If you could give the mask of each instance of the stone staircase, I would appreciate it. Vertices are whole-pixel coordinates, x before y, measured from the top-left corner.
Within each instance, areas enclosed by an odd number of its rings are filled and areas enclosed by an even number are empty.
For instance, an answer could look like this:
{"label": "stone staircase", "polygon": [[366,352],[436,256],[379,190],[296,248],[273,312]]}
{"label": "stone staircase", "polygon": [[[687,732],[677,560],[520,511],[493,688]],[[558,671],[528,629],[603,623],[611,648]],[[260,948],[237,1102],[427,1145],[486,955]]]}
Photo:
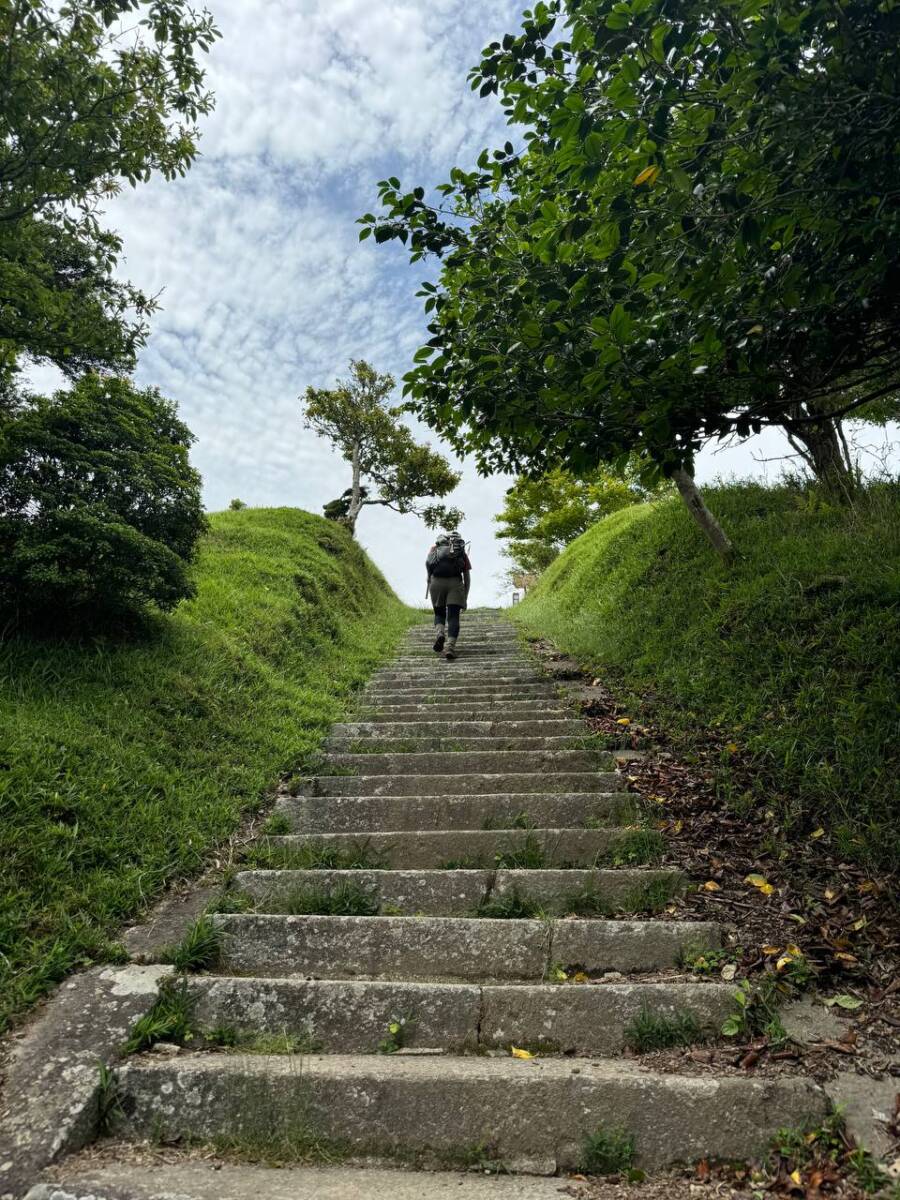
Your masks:
{"label": "stone staircase", "polygon": [[[258,869],[241,871],[234,885],[243,902],[213,918],[222,942],[218,970],[186,978],[193,1025],[225,1047],[133,1056],[117,1072],[118,1139],[169,1144],[210,1144],[252,1157],[272,1142],[317,1155],[448,1171],[489,1164],[538,1177],[580,1169],[586,1138],[618,1132],[634,1138],[635,1163],[648,1171],[705,1157],[739,1159],[757,1154],[779,1128],[823,1115],[824,1099],[803,1077],[655,1073],[623,1054],[635,1020],[692,1015],[701,1028],[716,1031],[733,1006],[733,985],[695,980],[679,966],[682,954],[721,944],[716,924],[675,920],[661,910],[684,881],[648,861],[656,849],[616,771],[616,754],[596,749],[583,724],[500,618],[476,614],[464,626],[458,661],[447,663],[432,652],[430,626],[412,628],[396,662],[371,679],[355,722],[334,727],[319,773],[280,798]],[[288,1195],[305,1196],[423,1195],[548,1197],[550,1180],[495,1181],[467,1174],[451,1187],[445,1175],[419,1176],[417,1184],[343,1166],[298,1169]],[[96,1170],[84,1186],[95,1196],[153,1196],[154,1167]],[[206,1196],[194,1162],[167,1168],[167,1194]],[[216,1195],[259,1195],[258,1171],[224,1168]],[[307,1054],[250,1053],[260,1038],[289,1038]]]}

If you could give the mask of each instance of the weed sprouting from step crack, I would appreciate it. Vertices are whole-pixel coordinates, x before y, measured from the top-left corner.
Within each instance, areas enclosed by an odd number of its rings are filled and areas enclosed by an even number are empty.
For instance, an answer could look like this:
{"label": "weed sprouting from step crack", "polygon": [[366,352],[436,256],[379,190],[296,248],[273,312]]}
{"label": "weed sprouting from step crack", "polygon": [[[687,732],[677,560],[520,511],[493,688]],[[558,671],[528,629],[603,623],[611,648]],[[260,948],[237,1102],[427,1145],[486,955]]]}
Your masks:
{"label": "weed sprouting from step crack", "polygon": [[694,1014],[688,1012],[660,1013],[645,1006],[631,1019],[624,1032],[625,1043],[638,1053],[645,1053],[677,1046],[691,1046],[706,1040],[706,1034]]}
{"label": "weed sprouting from step crack", "polygon": [[164,949],[159,957],[162,962],[172,965],[179,973],[196,972],[212,969],[218,965],[221,957],[221,933],[209,917],[204,915],[191,925],[178,945]]}
{"label": "weed sprouting from step crack", "polygon": [[158,997],[151,1009],[135,1023],[128,1039],[122,1047],[122,1053],[127,1055],[141,1052],[160,1042],[184,1045],[195,1037],[193,1028],[194,1002],[188,991],[186,981],[168,980],[161,985]]}
{"label": "weed sprouting from step crack", "polygon": [[635,1154],[635,1139],[625,1128],[600,1126],[596,1131],[585,1138],[582,1145],[580,1168],[585,1174],[609,1175],[625,1172],[632,1167]]}
{"label": "weed sprouting from step crack", "polygon": [[611,917],[616,915],[657,914],[681,891],[683,884],[680,876],[674,872],[667,875],[657,876],[642,882],[615,898],[611,898],[594,882],[566,893],[562,901],[562,912],[584,917]]}
{"label": "weed sprouting from step crack", "polygon": [[96,1120],[96,1131],[98,1136],[102,1137],[110,1134],[118,1120],[123,1116],[119,1080],[117,1071],[100,1062],[98,1069]]}
{"label": "weed sprouting from step crack", "polygon": [[210,1143],[195,1143],[208,1145],[223,1158],[241,1163],[253,1163],[271,1167],[280,1167],[304,1163],[327,1165],[338,1164],[348,1157],[351,1148],[346,1142],[322,1135],[308,1119],[301,1118],[293,1121],[282,1120],[274,1130],[239,1136],[214,1138]]}
{"label": "weed sprouting from step crack", "polygon": [[519,919],[536,919],[545,916],[543,907],[540,902],[514,887],[511,891],[492,896],[484,900],[479,904],[476,914],[479,918],[514,920]]}
{"label": "weed sprouting from step crack", "polygon": [[253,911],[256,906],[254,899],[249,893],[236,888],[226,888],[220,896],[211,903],[207,911],[212,914],[239,914]]}
{"label": "weed sprouting from step crack", "polygon": [[666,846],[665,840],[659,831],[647,829],[633,829],[622,833],[613,839],[604,851],[597,855],[596,866],[606,865],[613,866],[655,865],[660,862],[665,852]]}
{"label": "weed sprouting from step crack", "polygon": [[286,1030],[275,1032],[241,1031],[225,1025],[209,1031],[203,1035],[206,1045],[237,1054],[285,1056],[299,1056],[319,1053],[324,1046],[310,1027],[296,1032]]}
{"label": "weed sprouting from step crack", "polygon": [[290,820],[286,813],[280,811],[276,811],[271,814],[266,821],[261,831],[263,835],[275,836],[289,834],[292,828]]}
{"label": "weed sprouting from step crack", "polygon": [[528,833],[519,845],[513,845],[495,855],[495,865],[497,869],[506,869],[511,870],[522,869],[533,870],[545,869],[548,865],[544,848],[538,838],[532,833]]}
{"label": "weed sprouting from step crack", "polygon": [[786,1041],[788,1036],[778,1014],[779,994],[778,981],[766,975],[759,984],[753,984],[747,979],[742,980],[733,995],[734,1009],[722,1026],[721,1032],[725,1037],[748,1039],[760,1035],[765,1036],[771,1044],[780,1044]]}
{"label": "weed sprouting from step crack", "polygon": [[384,1037],[377,1047],[377,1053],[390,1055],[396,1053],[408,1045],[412,1031],[416,1023],[416,1018],[402,1015],[391,1017]]}
{"label": "weed sprouting from step crack", "polygon": [[271,892],[259,905],[260,910],[271,914],[345,916],[374,916],[379,914],[379,901],[377,892],[351,881],[341,881],[331,886],[323,885],[301,885],[287,891]]}

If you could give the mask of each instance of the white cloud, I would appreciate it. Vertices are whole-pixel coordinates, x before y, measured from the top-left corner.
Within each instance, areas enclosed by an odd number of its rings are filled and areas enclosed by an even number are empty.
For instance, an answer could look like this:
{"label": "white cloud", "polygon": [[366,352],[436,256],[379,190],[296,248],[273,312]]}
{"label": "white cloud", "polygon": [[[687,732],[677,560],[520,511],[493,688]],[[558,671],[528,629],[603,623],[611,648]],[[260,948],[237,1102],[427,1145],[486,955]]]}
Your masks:
{"label": "white cloud", "polygon": [[[376,207],[376,180],[395,173],[408,183],[439,183],[454,163],[470,164],[484,145],[506,139],[500,106],[471,94],[465,75],[492,37],[519,27],[520,0],[214,0],[207,0],[224,34],[208,58],[208,82],[217,95],[217,111],[203,123],[202,156],[183,181],[153,183],[123,195],[110,207],[109,220],[124,234],[127,275],[144,289],[163,294],[137,377],[177,400],[198,441],[193,458],[204,474],[208,507],[221,509],[235,495],[254,505],[297,505],[317,511],[347,486],[348,467],[301,425],[298,398],[308,384],[325,385],[345,370],[349,357],[364,357],[400,377],[422,339],[424,319],[414,292],[426,269],[409,269],[400,247],[358,243],[357,216]],[[430,535],[416,520],[370,509],[360,519],[359,536],[400,594],[420,602],[424,582],[422,564]],[[474,603],[492,603],[502,592],[496,577],[504,567],[491,525],[508,479],[481,479],[469,465],[454,499],[469,514],[464,530],[473,541]],[[731,470],[727,461],[703,456],[703,477]]]}

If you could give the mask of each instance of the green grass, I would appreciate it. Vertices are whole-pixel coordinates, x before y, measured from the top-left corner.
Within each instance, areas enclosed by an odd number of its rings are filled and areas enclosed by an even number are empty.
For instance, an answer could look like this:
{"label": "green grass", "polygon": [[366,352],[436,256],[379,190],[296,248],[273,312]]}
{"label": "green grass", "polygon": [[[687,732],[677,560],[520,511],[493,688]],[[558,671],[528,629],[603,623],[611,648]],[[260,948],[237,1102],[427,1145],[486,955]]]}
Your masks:
{"label": "green grass", "polygon": [[513,887],[510,891],[484,900],[479,904],[476,915],[481,918],[496,919],[533,919],[540,918],[544,911],[542,904],[534,898],[520,891],[517,887]]}
{"label": "green grass", "polygon": [[339,526],[296,509],[234,511],[213,516],[197,567],[198,595],[133,639],[97,638],[82,642],[11,637],[0,643],[0,1028],[75,966],[110,956],[109,940],[121,923],[134,917],[171,879],[196,872],[282,773],[294,771],[319,748],[332,723],[342,719],[352,693],[389,654],[416,613],[402,606],[356,543]]}
{"label": "green grass", "polygon": [[180,943],[161,952],[160,957],[161,961],[171,965],[180,973],[205,971],[214,969],[219,963],[221,952],[221,933],[209,917],[204,915],[197,920],[189,927]]}
{"label": "green grass", "polygon": [[824,824],[842,852],[888,867],[900,862],[900,818],[895,791],[900,758],[896,680],[900,666],[900,486],[874,484],[852,510],[828,506],[810,489],[735,484],[706,490],[708,502],[732,536],[741,556],[730,570],[715,557],[678,499],[624,509],[589,529],[550,566],[535,589],[513,614],[527,631],[548,637],[614,686],[631,713],[656,721],[672,736],[676,749],[686,755],[713,731],[739,748],[734,755],[724,752],[716,780],[724,795],[747,813],[759,802],[777,806],[782,823],[801,832]]}
{"label": "green grass", "polygon": [[275,893],[265,902],[264,912],[292,915],[347,915],[374,916],[379,913],[379,897],[371,889],[362,887],[351,881],[341,881],[329,887],[312,885],[300,886],[285,892]]}
{"label": "green grass", "polygon": [[312,839],[298,844],[263,843],[250,849],[247,858],[249,865],[261,869],[294,870],[312,870],[317,869],[352,870],[381,869],[385,867],[384,857],[377,851],[371,848],[365,839],[343,846]]}
{"label": "green grass", "polygon": [[692,1046],[704,1040],[704,1032],[696,1018],[692,1013],[686,1011],[669,1014],[656,1013],[648,1008],[643,1008],[630,1022],[624,1032],[626,1043],[639,1054],[679,1046]]}
{"label": "green grass", "polygon": [[600,1127],[593,1133],[583,1140],[580,1167],[585,1174],[610,1175],[626,1171],[632,1166],[635,1154],[635,1140],[625,1129],[617,1127]]}
{"label": "green grass", "polygon": [[184,980],[174,981],[170,980],[162,985],[158,997],[150,1011],[136,1022],[128,1039],[122,1048],[122,1054],[132,1054],[148,1049],[159,1042],[168,1042],[183,1045],[194,1037],[192,1026],[194,1005]]}

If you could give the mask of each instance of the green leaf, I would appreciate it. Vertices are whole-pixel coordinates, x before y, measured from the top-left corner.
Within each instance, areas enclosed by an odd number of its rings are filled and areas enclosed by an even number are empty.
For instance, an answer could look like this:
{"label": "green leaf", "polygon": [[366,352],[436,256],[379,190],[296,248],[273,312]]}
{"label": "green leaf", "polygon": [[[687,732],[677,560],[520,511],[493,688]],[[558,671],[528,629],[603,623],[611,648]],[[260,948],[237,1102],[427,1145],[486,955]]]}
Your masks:
{"label": "green leaf", "polygon": [[828,1006],[837,1006],[843,1009],[853,1011],[862,1007],[865,1003],[863,999],[847,994],[841,994],[824,999],[824,1003]]}
{"label": "green leaf", "polygon": [[587,158],[596,162],[603,161],[607,146],[606,141],[600,133],[594,131],[589,134],[584,142],[584,151]]}
{"label": "green leaf", "polygon": [[633,324],[632,320],[624,306],[619,302],[613,309],[609,319],[610,332],[617,341],[627,341],[630,337]]}

